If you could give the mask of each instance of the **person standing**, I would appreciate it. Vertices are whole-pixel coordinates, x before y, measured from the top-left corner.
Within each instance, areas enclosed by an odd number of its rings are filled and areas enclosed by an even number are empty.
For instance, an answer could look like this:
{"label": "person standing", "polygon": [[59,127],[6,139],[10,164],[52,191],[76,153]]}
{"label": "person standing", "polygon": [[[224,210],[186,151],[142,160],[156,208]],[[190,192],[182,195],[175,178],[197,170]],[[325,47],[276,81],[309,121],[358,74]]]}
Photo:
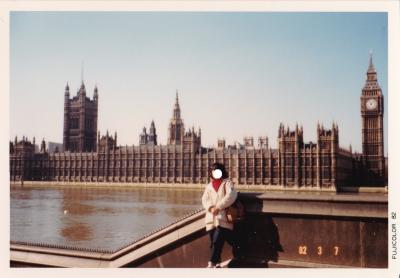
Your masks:
{"label": "person standing", "polygon": [[221,163],[214,163],[211,167],[209,173],[211,182],[206,186],[202,198],[202,205],[206,211],[205,220],[206,230],[209,234],[211,251],[211,256],[207,268],[213,268],[220,267],[222,249],[226,240],[231,246],[235,257],[236,246],[233,231],[234,225],[228,221],[225,209],[232,205],[235,201],[238,194],[236,190],[234,189],[233,184],[229,177],[224,165]]}

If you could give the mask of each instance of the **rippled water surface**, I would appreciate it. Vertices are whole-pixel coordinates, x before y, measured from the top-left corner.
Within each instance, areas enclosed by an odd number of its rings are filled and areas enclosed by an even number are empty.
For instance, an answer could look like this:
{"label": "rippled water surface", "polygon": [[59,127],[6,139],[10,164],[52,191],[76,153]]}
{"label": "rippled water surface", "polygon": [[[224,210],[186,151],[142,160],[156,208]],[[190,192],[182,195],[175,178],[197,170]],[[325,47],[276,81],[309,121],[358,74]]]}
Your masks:
{"label": "rippled water surface", "polygon": [[135,188],[82,188],[65,187],[61,188],[10,188],[10,237],[12,241],[41,242],[55,244],[112,250],[116,249],[156,229],[168,224],[181,217],[201,207],[202,190],[176,189]]}

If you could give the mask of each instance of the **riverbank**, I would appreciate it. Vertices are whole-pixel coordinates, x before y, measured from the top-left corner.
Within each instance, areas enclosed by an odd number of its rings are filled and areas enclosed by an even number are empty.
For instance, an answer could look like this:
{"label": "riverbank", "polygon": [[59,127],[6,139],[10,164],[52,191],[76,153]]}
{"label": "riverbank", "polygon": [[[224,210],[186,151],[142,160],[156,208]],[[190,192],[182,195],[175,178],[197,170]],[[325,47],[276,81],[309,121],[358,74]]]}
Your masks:
{"label": "riverbank", "polygon": [[[11,181],[10,184],[11,187],[22,187],[26,188],[33,187],[31,188],[42,187],[62,187],[109,188],[156,188],[179,189],[194,189],[203,190],[206,184],[180,183],[127,183],[105,182],[98,183],[96,182],[67,182],[45,181],[24,181],[24,183]],[[305,188],[301,187],[288,187],[276,185],[259,185],[249,184],[245,185],[236,183],[235,188],[240,191],[256,192],[279,191],[315,192],[337,192],[333,189],[327,188],[322,188],[318,189],[314,187]],[[348,192],[371,193],[388,193],[388,187],[346,187],[340,189],[339,192]]]}
{"label": "riverbank", "polygon": [[[22,187],[26,188],[33,187],[31,188],[42,187],[82,187],[89,188],[87,187],[104,188],[152,188],[175,189],[194,189],[203,190],[206,184],[180,183],[130,183],[102,182],[99,183],[95,182],[66,182],[44,181],[24,181],[23,184],[20,182],[10,182],[11,187]],[[246,185],[238,184],[240,185],[235,184],[235,188],[240,191],[251,191],[255,192],[274,191],[281,191],[285,190],[294,191],[308,191],[313,192],[317,191],[334,192],[336,191],[330,189],[320,190],[316,190],[316,188],[297,188],[299,187],[287,188],[281,186],[273,185],[275,186],[265,185],[254,185],[250,184]]]}

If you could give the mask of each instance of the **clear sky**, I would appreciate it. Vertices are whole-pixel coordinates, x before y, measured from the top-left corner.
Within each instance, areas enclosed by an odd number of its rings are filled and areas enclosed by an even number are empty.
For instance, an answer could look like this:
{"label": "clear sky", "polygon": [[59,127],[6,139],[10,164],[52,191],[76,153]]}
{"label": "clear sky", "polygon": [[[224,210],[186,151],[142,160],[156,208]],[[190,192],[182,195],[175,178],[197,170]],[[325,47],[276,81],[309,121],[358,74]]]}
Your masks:
{"label": "clear sky", "polygon": [[338,123],[340,145],[347,148],[351,143],[354,150],[361,151],[361,130],[360,97],[368,65],[369,51],[373,50],[373,60],[385,98],[385,154],[387,147],[387,13],[291,13],[167,12],[11,12],[10,48],[11,46],[10,139],[24,135],[62,143],[64,87],[68,81],[71,89],[71,95],[75,95],[81,81],[81,65],[84,60],[84,79],[88,95],[92,97],[95,84],[99,87],[99,108],[98,127],[101,133],[118,131],[119,144],[138,144],[142,126],[149,127],[151,120],[155,121],[159,143],[166,144],[168,124],[172,114],[176,88],[179,92],[182,117],[186,126],[202,127],[202,141],[204,146],[215,145],[218,138],[225,138],[228,144],[238,141],[242,142],[244,136],[269,136],[270,146],[275,147],[280,122],[294,128],[297,122],[304,127],[304,141],[316,141],[316,127],[318,121],[329,127],[334,120]]}

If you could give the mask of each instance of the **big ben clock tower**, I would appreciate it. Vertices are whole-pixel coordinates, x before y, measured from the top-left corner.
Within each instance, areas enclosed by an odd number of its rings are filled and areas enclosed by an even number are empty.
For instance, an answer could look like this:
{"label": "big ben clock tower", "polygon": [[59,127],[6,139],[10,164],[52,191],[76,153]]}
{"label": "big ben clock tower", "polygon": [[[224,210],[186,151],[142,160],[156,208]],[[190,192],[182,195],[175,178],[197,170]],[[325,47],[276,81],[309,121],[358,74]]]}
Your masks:
{"label": "big ben clock tower", "polygon": [[377,73],[374,67],[372,59],[372,52],[370,55],[369,66],[367,72],[367,78],[360,97],[361,103],[362,131],[362,152],[366,167],[369,174],[366,176],[368,180],[367,183],[382,183],[385,171],[384,147],[383,128],[383,123],[384,105],[382,91],[378,83],[377,77]]}

